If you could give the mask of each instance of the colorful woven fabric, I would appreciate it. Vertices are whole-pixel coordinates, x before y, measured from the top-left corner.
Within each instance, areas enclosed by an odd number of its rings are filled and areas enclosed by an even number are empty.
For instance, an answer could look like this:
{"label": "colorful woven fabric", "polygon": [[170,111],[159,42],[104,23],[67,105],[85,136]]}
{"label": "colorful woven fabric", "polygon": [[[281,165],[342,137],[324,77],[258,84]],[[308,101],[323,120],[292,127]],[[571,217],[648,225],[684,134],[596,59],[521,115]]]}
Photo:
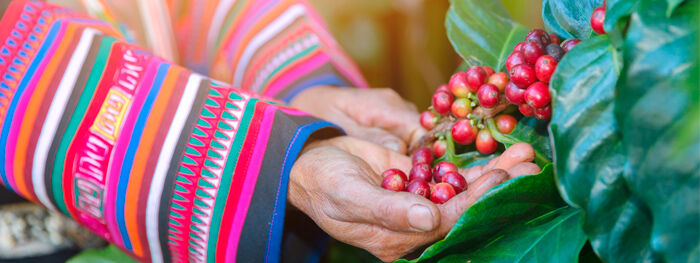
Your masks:
{"label": "colorful woven fabric", "polygon": [[[146,262],[254,262],[279,260],[289,171],[307,138],[315,131],[333,126],[264,96],[288,99],[300,90],[318,84],[364,84],[363,80],[305,4],[294,1],[200,1],[169,3],[171,10],[194,7],[198,3],[206,12],[197,9],[175,21],[177,25],[178,52],[186,65],[197,67],[246,89],[260,92],[264,95],[236,89],[155,56],[152,52],[124,41],[123,31],[113,29],[113,23],[96,20],[60,7],[40,2],[12,1],[0,21],[0,183],[26,198],[68,216],[116,245],[136,259]],[[211,38],[212,26],[221,27],[222,35]],[[185,20],[201,22],[184,30]],[[215,50],[216,56],[201,50]],[[208,20],[223,20],[219,25]]]}

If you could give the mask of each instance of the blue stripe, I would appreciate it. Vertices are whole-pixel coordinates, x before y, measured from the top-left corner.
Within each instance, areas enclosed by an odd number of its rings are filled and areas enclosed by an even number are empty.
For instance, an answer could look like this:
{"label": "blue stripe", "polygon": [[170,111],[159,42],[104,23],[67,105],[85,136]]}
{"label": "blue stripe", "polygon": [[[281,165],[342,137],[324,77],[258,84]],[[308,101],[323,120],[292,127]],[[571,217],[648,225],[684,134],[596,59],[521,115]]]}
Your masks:
{"label": "blue stripe", "polygon": [[323,74],[308,80],[292,88],[290,92],[283,97],[282,100],[288,103],[299,93],[307,88],[319,85],[329,85],[334,86],[345,87],[349,85],[340,77],[333,73],[326,73],[328,74]]}
{"label": "blue stripe", "polygon": [[34,73],[41,62],[46,59],[45,54],[52,45],[56,37],[61,26],[61,23],[54,23],[51,28],[41,47],[34,57],[30,66],[25,73],[13,96],[12,100],[2,124],[2,131],[0,134],[0,177],[7,188],[16,191],[9,183],[5,169],[5,162],[7,161],[5,153],[7,149],[7,142],[9,134],[10,124],[14,121],[21,121],[21,119],[17,120],[14,119],[14,113],[21,96],[24,95],[23,93],[29,82],[35,75]]}
{"label": "blue stripe", "polygon": [[[286,209],[287,195],[290,172],[294,161],[284,162],[281,173],[277,196],[279,197],[276,202],[275,207],[278,207],[273,212],[267,246],[266,251],[265,262],[279,262],[281,254],[281,247],[283,232],[284,220]],[[298,128],[295,135],[289,145],[286,152],[285,160],[296,160],[302,148],[312,133],[321,129],[330,127],[340,129],[340,128],[331,123],[324,121],[319,121],[304,125]]]}
{"label": "blue stripe", "polygon": [[138,148],[143,131],[151,111],[154,102],[159,92],[169,68],[168,64],[163,63],[159,67],[156,76],[139,114],[126,152],[118,182],[116,196],[116,220],[123,239],[123,242],[126,249],[133,250],[129,235],[126,228],[124,215],[125,203],[125,198],[130,175],[135,155]]}

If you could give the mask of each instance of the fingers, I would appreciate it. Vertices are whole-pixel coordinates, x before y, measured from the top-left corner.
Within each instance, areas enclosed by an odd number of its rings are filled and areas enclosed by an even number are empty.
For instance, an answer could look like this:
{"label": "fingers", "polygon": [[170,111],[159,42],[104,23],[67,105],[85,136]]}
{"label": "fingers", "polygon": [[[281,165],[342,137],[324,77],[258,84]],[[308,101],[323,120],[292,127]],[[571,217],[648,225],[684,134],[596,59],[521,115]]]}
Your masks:
{"label": "fingers", "polygon": [[469,185],[467,191],[461,193],[451,199],[440,207],[441,215],[442,218],[440,231],[446,234],[457,221],[463,212],[476,202],[483,194],[493,187],[509,179],[508,173],[504,170],[496,169],[488,172],[481,176],[473,183]]}
{"label": "fingers", "polygon": [[530,144],[524,143],[516,143],[506,149],[502,155],[496,158],[484,166],[484,171],[488,171],[492,169],[500,169],[507,170],[519,163],[526,162],[531,162],[535,159],[535,154],[534,150]]}
{"label": "fingers", "polygon": [[533,163],[527,162],[525,163],[520,163],[515,165],[509,169],[508,170],[508,175],[509,173],[511,179],[514,178],[521,176],[526,175],[538,174],[541,170],[539,166]]}
{"label": "fingers", "polygon": [[427,199],[417,195],[405,192],[395,192],[383,189],[377,186],[360,198],[361,201],[356,205],[365,212],[353,213],[354,221],[362,222],[379,225],[390,230],[404,232],[408,231],[413,232],[428,232],[437,228],[440,223],[440,213],[436,205]]}
{"label": "fingers", "polygon": [[388,132],[384,130],[377,128],[373,128],[360,126],[356,126],[346,130],[350,136],[356,137],[383,146],[388,149],[402,154],[406,154],[408,147],[407,143],[403,140],[395,135]]}
{"label": "fingers", "polygon": [[410,158],[397,152],[391,151],[374,143],[360,139],[344,136],[346,137],[338,137],[327,141],[330,142],[329,143],[358,157],[367,163],[375,173],[380,174],[384,171],[393,168],[399,169],[407,173],[410,171],[412,165]]}

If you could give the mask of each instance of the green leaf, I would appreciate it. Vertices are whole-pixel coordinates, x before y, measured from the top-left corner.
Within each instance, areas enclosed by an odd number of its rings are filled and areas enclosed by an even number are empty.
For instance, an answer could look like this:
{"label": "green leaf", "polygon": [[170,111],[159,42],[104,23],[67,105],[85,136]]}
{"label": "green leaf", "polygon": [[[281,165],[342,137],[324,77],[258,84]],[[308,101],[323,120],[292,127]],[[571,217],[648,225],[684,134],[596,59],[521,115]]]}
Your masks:
{"label": "green leaf", "polygon": [[628,161],[623,173],[632,197],[641,200],[645,214],[651,222],[648,242],[655,254],[667,262],[700,262],[700,199],[700,90],[698,86],[698,1],[688,1],[676,9],[670,18],[666,16],[666,2],[645,0],[640,2],[640,9],[631,19],[624,47],[624,68],[619,82],[615,109],[623,134],[622,146],[627,155]]}
{"label": "green leaf", "polygon": [[[492,249],[489,245],[502,246],[506,248],[533,244],[533,237],[541,238],[543,243],[537,246],[537,251],[545,248],[549,244],[558,244],[563,247],[577,246],[579,250],[562,249],[557,251],[557,258],[576,258],[585,238],[580,234],[564,240],[559,240],[543,229],[538,227],[556,221],[555,216],[542,216],[567,206],[558,195],[553,176],[553,165],[546,165],[540,174],[522,176],[508,181],[490,190],[485,194],[473,205],[465,211],[447,236],[426,249],[420,257],[413,262],[435,262],[449,259],[453,254],[461,255],[459,261],[480,255],[487,255],[489,250],[481,249]],[[510,260],[510,254],[519,254],[525,259],[531,259],[535,255],[524,250],[512,248],[500,251],[506,254],[501,260]],[[571,227],[572,222],[567,222],[566,226],[574,232],[581,226]]]}
{"label": "green leaf", "polygon": [[531,144],[535,151],[536,156],[535,161],[541,167],[551,162],[552,156],[549,134],[547,130],[547,122],[543,121],[540,121],[533,117],[523,117],[517,124],[512,132],[508,134],[503,134],[498,131],[494,119],[488,119],[486,122],[488,128],[494,139],[508,147],[519,142],[525,142]]}
{"label": "green leaf", "polygon": [[627,17],[636,9],[636,5],[640,0],[607,0],[606,5],[606,12],[604,24],[604,28],[607,32],[611,31],[616,24],[622,19]]}
{"label": "green leaf", "polygon": [[[586,236],[581,228],[581,210],[566,206],[521,224],[515,225],[504,231],[504,234],[488,244],[472,253],[463,253],[451,254],[440,261],[449,262],[501,262],[505,263],[518,262],[577,262],[581,250],[586,240]],[[527,227],[527,231],[522,230]]]}
{"label": "green leaf", "polygon": [[585,210],[584,230],[591,240],[594,248],[604,261],[630,262],[653,257],[646,239],[648,239],[649,221],[644,215],[643,208],[638,199],[630,198],[629,190],[623,177],[623,170],[626,159],[623,151],[619,126],[614,113],[615,89],[621,66],[621,57],[605,34],[580,43],[561,60],[550,84],[553,94],[553,115],[550,127],[553,143],[557,182],[564,199],[571,205]]}
{"label": "green leaf", "polygon": [[590,16],[596,7],[602,6],[604,0],[544,0],[542,3],[542,15],[546,29],[566,39],[573,38],[577,38],[583,40],[587,39],[591,36],[592,32],[590,25]]}
{"label": "green leaf", "polygon": [[86,250],[80,253],[67,261],[67,263],[122,263],[137,262],[113,245],[109,245],[101,249],[92,249]]}
{"label": "green leaf", "polygon": [[525,27],[514,22],[508,14],[500,1],[460,0],[451,0],[451,4],[446,17],[446,26],[448,37],[454,48],[466,61],[477,60],[486,65],[493,67],[496,71],[500,71],[504,68],[506,59],[516,44],[524,39],[529,30]]}

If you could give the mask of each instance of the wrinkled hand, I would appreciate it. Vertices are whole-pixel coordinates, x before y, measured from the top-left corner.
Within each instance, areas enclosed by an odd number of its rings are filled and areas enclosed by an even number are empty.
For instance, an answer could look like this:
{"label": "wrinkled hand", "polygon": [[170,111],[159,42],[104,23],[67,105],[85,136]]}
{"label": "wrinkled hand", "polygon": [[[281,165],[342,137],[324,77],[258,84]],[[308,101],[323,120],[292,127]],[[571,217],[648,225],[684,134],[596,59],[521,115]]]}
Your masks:
{"label": "wrinkled hand", "polygon": [[328,140],[313,142],[306,146],[302,154],[292,168],[289,189],[289,202],[312,218],[316,224],[333,237],[341,241],[364,249],[385,261],[395,260],[419,247],[437,240],[446,235],[465,209],[469,207],[489,189],[512,177],[534,173],[537,166],[529,162],[534,159],[534,152],[528,144],[517,144],[512,146],[500,157],[496,158],[488,164],[462,171],[469,183],[468,190],[454,197],[445,204],[437,205],[420,196],[405,192],[394,192],[380,188],[381,173],[388,168],[398,168],[407,172],[411,166],[409,158],[373,143],[349,137],[339,137]]}
{"label": "wrinkled hand", "polygon": [[426,131],[419,125],[419,114],[414,105],[404,100],[394,91],[390,89],[368,89],[342,88],[327,86],[319,86],[304,90],[291,101],[290,105],[307,112],[315,116],[338,125],[346,131],[348,135],[376,143],[401,153],[406,153],[408,146],[416,142]]}

